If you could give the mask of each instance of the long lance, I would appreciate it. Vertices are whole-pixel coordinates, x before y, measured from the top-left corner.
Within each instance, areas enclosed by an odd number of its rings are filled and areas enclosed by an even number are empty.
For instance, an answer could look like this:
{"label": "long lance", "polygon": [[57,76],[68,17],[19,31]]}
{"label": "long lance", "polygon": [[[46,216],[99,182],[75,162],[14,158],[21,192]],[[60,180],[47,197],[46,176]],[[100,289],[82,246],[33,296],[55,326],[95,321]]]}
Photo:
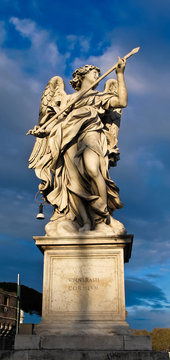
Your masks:
{"label": "long lance", "polygon": [[[52,122],[59,117],[63,113],[70,108],[78,101],[90,90],[96,87],[101,80],[102,80],[114,70],[117,68],[118,64],[118,62],[113,66],[86,89],[79,94],[76,98],[69,103],[60,111],[56,114],[44,124],[35,131],[32,134],[32,130],[29,130],[26,135],[30,135],[31,134],[36,136],[36,132],[38,135],[39,131],[40,131],[44,129]],[[122,58],[125,60],[126,60],[139,51],[140,47],[138,47],[134,49]],[[62,119],[58,121],[58,124],[61,120],[62,122]]]}

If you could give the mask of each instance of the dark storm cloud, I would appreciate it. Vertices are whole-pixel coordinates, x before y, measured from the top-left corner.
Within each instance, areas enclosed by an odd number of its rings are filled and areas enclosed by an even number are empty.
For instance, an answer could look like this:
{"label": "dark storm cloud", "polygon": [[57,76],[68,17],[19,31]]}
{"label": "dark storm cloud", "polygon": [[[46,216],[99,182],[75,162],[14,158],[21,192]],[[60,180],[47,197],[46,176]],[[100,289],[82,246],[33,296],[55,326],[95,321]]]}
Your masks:
{"label": "dark storm cloud", "polygon": [[147,274],[146,276],[149,278],[154,279],[158,279],[159,278],[159,274]]}
{"label": "dark storm cloud", "polygon": [[[26,239],[32,242],[32,235],[44,235],[44,228],[45,222],[49,222],[49,218],[52,214],[52,208],[44,205],[44,212],[46,217],[46,221],[39,221],[36,218],[39,208],[35,201],[33,192],[24,192],[24,191],[4,189],[0,191],[1,205],[0,217],[1,229],[1,234],[4,234],[6,238],[9,235],[11,239],[12,234],[15,238]],[[37,191],[36,186],[34,189],[36,194]]]}
{"label": "dark storm cloud", "polygon": [[35,247],[33,240],[29,241],[18,239],[13,235],[9,236],[1,235],[0,239],[1,245],[0,259],[1,267],[1,280],[8,282],[16,282],[18,272],[20,275],[21,283],[36,288],[40,291],[42,291],[42,279],[43,261],[43,257],[39,250]]}
{"label": "dark storm cloud", "polygon": [[170,307],[170,303],[168,303],[166,297],[164,293],[159,287],[155,285],[151,282],[144,279],[140,279],[133,277],[135,278],[127,278],[125,283],[126,291],[126,305],[129,307],[142,305],[143,307],[148,306],[152,306],[152,308],[162,308],[166,307]]}

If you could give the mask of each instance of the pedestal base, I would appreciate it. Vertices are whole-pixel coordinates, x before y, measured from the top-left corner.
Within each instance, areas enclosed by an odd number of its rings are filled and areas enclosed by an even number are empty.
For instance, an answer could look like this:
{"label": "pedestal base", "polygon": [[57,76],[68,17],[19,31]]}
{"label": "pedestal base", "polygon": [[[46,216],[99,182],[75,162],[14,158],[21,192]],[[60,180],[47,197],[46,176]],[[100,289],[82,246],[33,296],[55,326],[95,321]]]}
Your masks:
{"label": "pedestal base", "polygon": [[63,350],[86,351],[109,351],[124,350],[128,351],[133,350],[151,350],[151,342],[149,336],[142,336],[126,335],[113,334],[109,335],[91,335],[93,336],[86,335],[82,336],[82,335],[77,336],[73,335],[72,336],[66,335],[50,335],[46,336],[38,335],[16,335],[15,340],[15,350],[27,349],[31,350],[32,349],[47,349],[51,350],[54,349],[58,350],[65,349]]}
{"label": "pedestal base", "polygon": [[168,352],[143,351],[96,351],[91,350],[87,351],[75,350],[62,350],[64,349],[56,350],[43,349],[39,350],[26,350],[4,351],[0,351],[0,360],[59,360],[169,360]]}

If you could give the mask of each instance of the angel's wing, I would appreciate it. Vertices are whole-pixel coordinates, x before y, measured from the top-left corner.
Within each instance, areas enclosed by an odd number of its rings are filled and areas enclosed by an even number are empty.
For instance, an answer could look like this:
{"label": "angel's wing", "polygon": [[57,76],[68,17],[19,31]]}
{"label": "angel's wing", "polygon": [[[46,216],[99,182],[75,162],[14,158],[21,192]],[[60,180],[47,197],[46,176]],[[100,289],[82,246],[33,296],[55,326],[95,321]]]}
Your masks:
{"label": "angel's wing", "polygon": [[[52,153],[50,145],[49,136],[45,136],[43,137],[37,137],[36,141],[29,159],[29,168],[34,168],[37,177],[41,180],[41,184],[39,186],[40,192],[44,194],[45,198],[52,186],[53,180],[52,170],[53,164],[53,160],[54,155]],[[38,125],[40,126],[46,123],[47,120],[61,109],[61,107],[65,105],[66,93],[64,89],[65,85],[63,80],[60,76],[56,76],[51,78],[46,87],[44,91],[42,96],[41,101],[39,112],[39,120]],[[52,128],[54,124],[51,124]]]}
{"label": "angel's wing", "polygon": [[50,111],[52,107],[56,112],[62,107],[60,106],[64,106],[65,100],[67,95],[65,91],[65,85],[64,81],[61,77],[57,76],[55,76],[50,79],[43,93],[41,100],[39,112],[39,120],[38,125],[42,125],[43,124],[47,121],[48,116],[47,116]]}
{"label": "angel's wing", "polygon": [[[119,154],[120,156],[118,145],[118,135],[119,131],[122,112],[122,109],[109,109],[105,114],[103,122],[104,122],[104,130],[107,140],[109,163],[110,166],[115,166],[117,165],[117,161],[120,159]],[[118,87],[117,80],[115,79],[110,79],[106,81],[105,85],[104,92],[109,93],[113,95],[118,96]]]}
{"label": "angel's wing", "polygon": [[48,188],[51,188],[52,184],[52,180],[53,180],[51,172],[52,157],[50,149],[48,145],[48,139],[47,137],[45,138],[37,138],[34,146],[33,150],[29,159],[29,168],[34,168],[36,176],[41,180],[41,184],[39,185],[39,189],[46,197],[46,192]]}

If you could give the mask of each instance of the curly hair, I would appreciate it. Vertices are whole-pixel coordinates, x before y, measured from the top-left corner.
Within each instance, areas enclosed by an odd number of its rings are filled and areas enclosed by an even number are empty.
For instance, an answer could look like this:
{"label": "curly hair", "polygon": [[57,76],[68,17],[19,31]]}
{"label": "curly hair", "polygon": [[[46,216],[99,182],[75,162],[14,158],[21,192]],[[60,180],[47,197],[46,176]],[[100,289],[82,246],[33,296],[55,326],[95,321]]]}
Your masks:
{"label": "curly hair", "polygon": [[77,91],[81,89],[82,80],[83,80],[86,74],[90,72],[90,71],[96,69],[99,73],[100,76],[100,69],[97,67],[93,65],[86,65],[82,67],[80,67],[74,71],[73,75],[72,73],[73,78],[70,82],[71,86]]}

